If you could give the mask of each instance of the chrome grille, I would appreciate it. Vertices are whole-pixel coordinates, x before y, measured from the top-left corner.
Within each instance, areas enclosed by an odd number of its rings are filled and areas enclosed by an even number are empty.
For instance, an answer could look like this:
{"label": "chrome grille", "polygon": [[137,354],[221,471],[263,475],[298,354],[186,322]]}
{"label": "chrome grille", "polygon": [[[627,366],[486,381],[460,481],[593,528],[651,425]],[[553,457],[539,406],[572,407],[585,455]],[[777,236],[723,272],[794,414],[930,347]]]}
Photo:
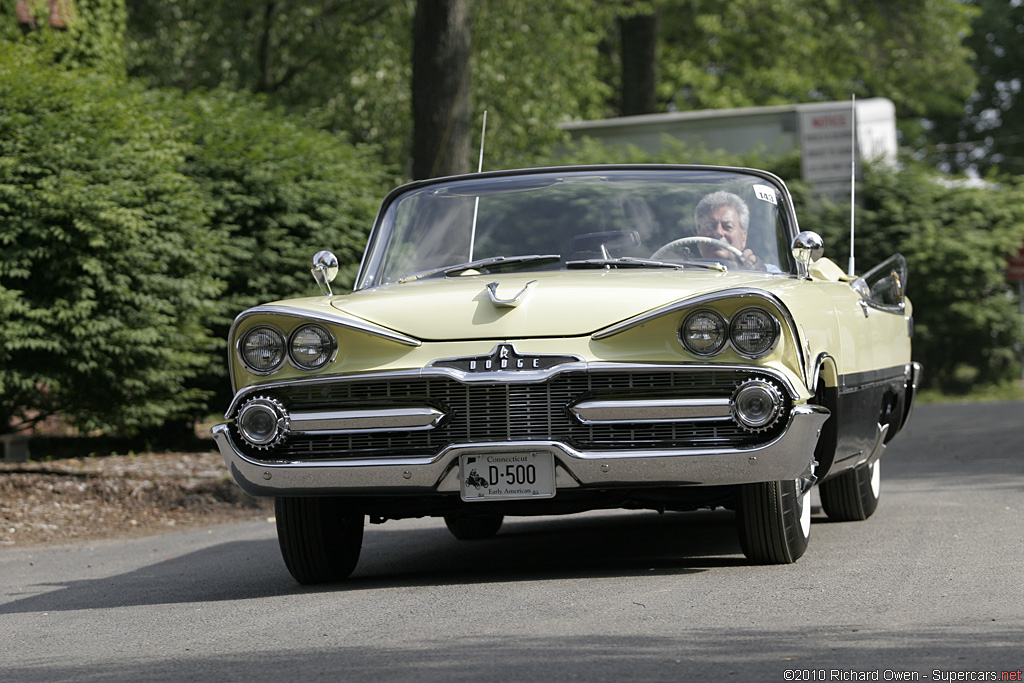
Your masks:
{"label": "chrome grille", "polygon": [[506,383],[464,382],[445,374],[409,377],[342,378],[315,384],[289,385],[267,392],[292,411],[337,408],[361,408],[432,405],[450,416],[439,427],[427,431],[299,437],[294,435],[273,450],[252,452],[254,458],[271,461],[324,459],[328,458],[426,456],[436,454],[450,444],[540,440],[562,442],[581,450],[625,450],[754,445],[773,438],[783,429],[782,423],[766,433],[750,434],[730,421],[644,424],[582,425],[572,418],[567,407],[583,399],[646,397],[728,397],[742,380],[758,377],[771,381],[771,377],[755,370],[733,369],[686,368],[644,371],[575,370],[554,374],[543,381]]}

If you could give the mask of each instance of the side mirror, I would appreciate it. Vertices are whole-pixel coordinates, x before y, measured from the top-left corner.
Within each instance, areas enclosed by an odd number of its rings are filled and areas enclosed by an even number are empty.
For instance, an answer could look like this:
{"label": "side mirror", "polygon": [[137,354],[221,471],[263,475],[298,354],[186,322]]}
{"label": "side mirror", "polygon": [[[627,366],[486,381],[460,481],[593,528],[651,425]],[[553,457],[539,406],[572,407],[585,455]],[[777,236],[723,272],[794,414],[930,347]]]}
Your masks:
{"label": "side mirror", "polygon": [[811,263],[818,261],[824,255],[824,242],[820,235],[812,231],[805,231],[798,234],[794,239],[791,246],[792,252],[797,264],[799,278],[810,279],[809,271]]}
{"label": "side mirror", "polygon": [[321,291],[325,296],[329,296],[333,294],[330,284],[337,276],[339,269],[339,263],[337,258],[332,252],[324,250],[316,253],[312,259],[311,272]]}

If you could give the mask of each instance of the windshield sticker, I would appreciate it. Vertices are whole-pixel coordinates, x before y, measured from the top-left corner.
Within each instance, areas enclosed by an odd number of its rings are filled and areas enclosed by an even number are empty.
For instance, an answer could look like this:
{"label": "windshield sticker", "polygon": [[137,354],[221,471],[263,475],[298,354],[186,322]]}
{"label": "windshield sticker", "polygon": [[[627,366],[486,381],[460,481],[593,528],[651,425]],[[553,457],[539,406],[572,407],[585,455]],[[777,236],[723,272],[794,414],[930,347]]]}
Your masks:
{"label": "windshield sticker", "polygon": [[762,185],[754,185],[753,188],[756,198],[770,203],[777,206],[777,199],[776,190],[770,186]]}

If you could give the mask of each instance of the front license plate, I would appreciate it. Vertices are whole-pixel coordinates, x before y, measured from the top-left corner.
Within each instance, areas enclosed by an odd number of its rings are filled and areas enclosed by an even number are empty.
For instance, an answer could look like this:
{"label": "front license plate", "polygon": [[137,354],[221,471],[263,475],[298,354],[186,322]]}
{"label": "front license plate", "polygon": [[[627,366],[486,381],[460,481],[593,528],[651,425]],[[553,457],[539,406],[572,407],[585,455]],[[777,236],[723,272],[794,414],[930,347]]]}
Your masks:
{"label": "front license plate", "polygon": [[498,454],[467,454],[460,456],[461,498],[466,501],[523,499],[528,498],[549,498],[555,495],[554,459],[550,452],[523,452]]}

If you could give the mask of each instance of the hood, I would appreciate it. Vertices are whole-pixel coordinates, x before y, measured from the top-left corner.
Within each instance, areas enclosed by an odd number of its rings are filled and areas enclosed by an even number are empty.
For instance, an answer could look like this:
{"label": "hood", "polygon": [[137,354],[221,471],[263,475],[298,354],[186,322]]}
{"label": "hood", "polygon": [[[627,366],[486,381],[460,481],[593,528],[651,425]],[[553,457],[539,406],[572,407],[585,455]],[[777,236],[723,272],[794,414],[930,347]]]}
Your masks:
{"label": "hood", "polygon": [[441,340],[503,339],[537,337],[567,337],[587,335],[650,310],[705,293],[737,287],[769,287],[778,278],[754,273],[723,273],[711,271],[645,270],[582,270],[469,276],[420,280],[377,287],[334,298],[332,305],[342,312],[424,341]]}

